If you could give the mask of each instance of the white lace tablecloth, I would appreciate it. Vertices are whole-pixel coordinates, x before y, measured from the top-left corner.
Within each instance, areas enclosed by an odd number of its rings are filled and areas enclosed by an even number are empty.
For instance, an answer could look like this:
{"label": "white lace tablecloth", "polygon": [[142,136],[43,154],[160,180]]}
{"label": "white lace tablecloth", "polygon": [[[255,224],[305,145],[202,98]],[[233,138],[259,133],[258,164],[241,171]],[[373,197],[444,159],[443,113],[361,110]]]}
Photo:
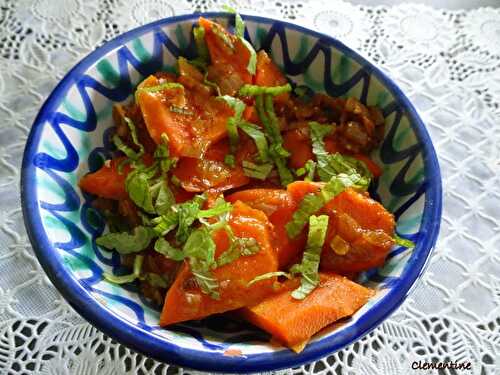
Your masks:
{"label": "white lace tablecloth", "polygon": [[[337,1],[296,0],[290,1],[243,0],[229,3],[241,12],[288,19],[334,36],[359,51],[395,79],[415,104],[430,132],[439,156],[444,183],[444,207],[441,233],[429,267],[415,291],[394,315],[361,341],[313,364],[281,372],[287,374],[431,374],[439,371],[411,370],[413,362],[471,362],[471,370],[456,372],[462,374],[500,374],[500,11],[489,8],[466,11],[446,11],[408,4],[392,7],[360,7]],[[79,60],[98,45],[131,28],[161,18],[182,13],[220,9],[222,1],[210,0],[0,0],[0,373],[86,374],[195,373],[190,370],[171,367],[144,357],[118,344],[89,325],[71,309],[51,284],[38,263],[25,233],[20,205],[19,180],[22,154],[30,127],[41,104],[62,76]]]}

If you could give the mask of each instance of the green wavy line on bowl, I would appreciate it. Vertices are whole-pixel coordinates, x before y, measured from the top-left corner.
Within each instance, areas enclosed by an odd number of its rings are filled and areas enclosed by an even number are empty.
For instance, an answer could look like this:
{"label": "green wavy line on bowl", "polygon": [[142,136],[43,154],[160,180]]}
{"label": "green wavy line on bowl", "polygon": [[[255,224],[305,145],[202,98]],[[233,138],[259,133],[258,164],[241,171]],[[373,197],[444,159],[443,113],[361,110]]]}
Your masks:
{"label": "green wavy line on bowl", "polygon": [[53,179],[49,177],[44,173],[45,174],[40,174],[37,180],[37,182],[41,191],[49,191],[55,195],[63,201],[66,197],[66,194],[60,185],[53,180]]}
{"label": "green wavy line on bowl", "polygon": [[[425,174],[424,168],[422,167],[415,172],[409,179],[405,181],[408,184],[416,186],[422,182],[424,178]],[[388,204],[386,206],[390,212],[396,211],[400,204],[404,203],[399,195],[397,195],[392,197]],[[396,194],[403,194],[398,188],[398,186],[393,186],[393,190],[394,190]]]}
{"label": "green wavy line on bowl", "polygon": [[[73,118],[74,120],[83,122],[87,120],[85,113],[81,111],[69,101],[67,97],[65,97],[62,103],[63,109],[67,112],[69,116]],[[106,119],[111,116],[112,112],[112,105],[108,105],[99,112],[96,114],[97,121],[107,120]]]}
{"label": "green wavy line on bowl", "polygon": [[184,34],[182,27],[179,25],[178,24],[175,30],[175,34],[178,44],[178,46],[180,50],[184,50],[187,48],[189,43],[188,42]]}
{"label": "green wavy line on bowl", "polygon": [[392,144],[393,148],[398,151],[399,151],[404,147],[402,146],[406,143],[405,140],[406,136],[411,133],[411,129],[410,127],[406,127],[403,129],[398,129],[397,133],[393,139]]}
{"label": "green wavy line on bowl", "polygon": [[84,270],[88,270],[88,266],[78,258],[68,255],[62,256],[64,264],[68,265],[68,266],[72,271],[77,272]]}
{"label": "green wavy line on bowl", "polygon": [[145,62],[151,59],[151,55],[144,46],[143,42],[138,38],[137,38],[132,41],[132,49],[133,51],[141,62]]}
{"label": "green wavy line on bowl", "polygon": [[309,42],[308,38],[303,35],[302,34],[300,41],[300,45],[299,49],[292,59],[293,62],[296,63],[304,60],[304,59],[309,51]]}
{"label": "green wavy line on bowl", "polygon": [[268,32],[267,30],[261,27],[257,27],[256,29],[255,38],[255,43],[257,44],[254,46],[258,49],[260,49],[263,43],[262,42],[266,39]]}
{"label": "green wavy line on bowl", "polygon": [[121,80],[120,74],[114,67],[107,59],[104,58],[96,64],[96,68],[99,73],[104,81],[114,87],[118,86]]}
{"label": "green wavy line on bowl", "polygon": [[384,91],[380,91],[377,95],[375,106],[377,106],[381,108],[385,106],[389,97],[388,93]]}
{"label": "green wavy line on bowl", "polygon": [[336,67],[333,63],[331,69],[333,72],[331,76],[334,83],[339,84],[340,84],[348,80],[349,76],[350,67],[350,63],[346,56],[342,55],[341,55],[337,65]]}
{"label": "green wavy line on bowl", "polygon": [[47,137],[42,141],[40,149],[40,152],[44,152],[55,158],[59,159],[63,159],[67,156],[65,151],[64,151],[56,146],[55,144],[50,142],[49,138]]}
{"label": "green wavy line on bowl", "polygon": [[52,215],[46,214],[47,215],[43,215],[43,223],[45,227],[53,229],[63,229],[64,226],[63,225],[57,218]]}

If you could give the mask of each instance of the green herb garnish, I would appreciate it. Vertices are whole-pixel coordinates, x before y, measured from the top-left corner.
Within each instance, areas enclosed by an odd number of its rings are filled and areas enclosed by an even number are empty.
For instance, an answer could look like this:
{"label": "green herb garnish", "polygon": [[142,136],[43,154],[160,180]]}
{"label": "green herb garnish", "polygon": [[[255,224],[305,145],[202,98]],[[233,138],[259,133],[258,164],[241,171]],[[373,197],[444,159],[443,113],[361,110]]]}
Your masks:
{"label": "green herb garnish", "polygon": [[312,160],[308,160],[303,167],[296,170],[296,175],[300,177],[305,175],[304,180],[305,181],[313,181],[314,179],[315,174],[316,170],[316,164],[317,163]]}
{"label": "green herb garnish", "polygon": [[281,86],[275,86],[271,87],[265,86],[259,86],[250,84],[246,84],[242,86],[239,90],[239,96],[252,96],[267,95],[276,96],[291,91],[292,89],[291,85],[288,83]]}
{"label": "green herb garnish", "polygon": [[278,124],[278,120],[275,114],[273,105],[272,96],[268,95],[264,96],[259,94],[256,98],[256,110],[264,126],[267,135],[271,142],[271,146],[269,148],[269,154],[277,168],[282,186],[286,186],[293,181],[293,175],[287,167],[285,158],[289,156],[289,152],[283,148],[283,141]]}
{"label": "green herb garnish", "polygon": [[184,90],[184,86],[182,84],[174,82],[165,82],[163,83],[155,86],[143,87],[138,88],[138,92],[140,90],[151,93],[158,92],[165,90],[174,89],[180,89]]}
{"label": "green herb garnish", "polygon": [[330,125],[325,125],[314,122],[310,122],[309,125],[312,144],[312,152],[316,155],[318,175],[322,181],[329,181],[331,177],[341,173],[350,174],[357,173],[363,178],[356,184],[364,190],[368,189],[372,177],[372,174],[364,163],[350,156],[342,155],[338,153],[330,154],[325,149],[324,137],[333,132],[333,127]]}
{"label": "green herb garnish", "polygon": [[299,300],[303,299],[314,290],[319,283],[319,275],[318,271],[319,267],[321,251],[324,243],[328,226],[329,217],[327,215],[315,216],[314,215],[309,218],[309,228],[306,248],[305,249],[301,263],[293,266],[290,271],[295,274],[297,273],[301,273],[301,286],[292,292],[292,297]]}
{"label": "green herb garnish", "polygon": [[349,187],[354,186],[362,179],[358,174],[347,175],[345,174],[340,174],[336,176],[333,176],[331,180],[323,186],[318,193],[307,194],[302,201],[298,209],[294,213],[291,220],[286,225],[287,234],[290,238],[294,238],[299,235],[307,223],[310,216],[314,214],[333,198]]}
{"label": "green herb garnish", "polygon": [[209,63],[210,59],[208,48],[205,41],[205,31],[203,27],[198,26],[193,28],[193,35],[196,47],[197,53],[197,58],[189,62],[196,66],[200,66],[204,71]]}
{"label": "green herb garnish", "polygon": [[144,256],[140,255],[137,255],[134,260],[133,271],[131,274],[126,275],[118,276],[105,272],[103,274],[104,279],[112,283],[117,284],[123,284],[132,282],[139,278],[141,272]]}
{"label": "green herb garnish", "polygon": [[293,278],[292,277],[289,273],[281,271],[278,271],[274,272],[269,272],[258,276],[251,280],[247,285],[248,288],[250,286],[257,282],[269,279],[275,277],[283,276],[289,279]]}
{"label": "green herb garnish", "polygon": [[259,162],[265,163],[269,161],[269,148],[267,140],[264,133],[260,129],[258,126],[248,122],[242,122],[239,124],[239,128],[250,137],[253,139],[257,148],[259,156]]}
{"label": "green herb garnish", "polygon": [[242,163],[244,174],[249,177],[254,178],[261,180],[265,180],[273,168],[273,164],[269,163],[262,164],[260,165],[244,160]]}
{"label": "green herb garnish", "polygon": [[413,248],[416,246],[414,242],[405,238],[403,238],[396,234],[395,233],[393,238],[395,242],[398,246],[409,248]]}
{"label": "green herb garnish", "polygon": [[154,247],[154,250],[168,258],[173,260],[175,261],[179,261],[184,260],[185,256],[182,250],[174,247],[166,240],[162,237],[161,237],[156,240]]}
{"label": "green herb garnish", "polygon": [[142,226],[138,226],[134,228],[132,233],[126,232],[122,232],[108,233],[101,236],[96,239],[96,244],[111,250],[114,249],[121,254],[129,254],[142,251],[147,248],[153,238],[156,237],[156,232],[151,228]]}
{"label": "green herb garnish", "polygon": [[218,289],[218,281],[213,277],[211,269],[216,267],[215,256],[215,252],[216,246],[209,231],[206,228],[202,227],[191,233],[183,247],[183,252],[189,260],[190,269],[197,282],[198,285],[203,293],[210,295],[214,299],[220,299],[220,295]]}
{"label": "green herb garnish", "polygon": [[[242,114],[246,107],[245,103],[238,99],[227,95],[217,97],[218,99],[223,100],[234,110],[234,115],[228,118],[226,126],[229,138],[230,147],[230,151],[233,156],[236,151],[239,141],[238,126],[242,119]],[[234,167],[234,159],[232,165]]]}

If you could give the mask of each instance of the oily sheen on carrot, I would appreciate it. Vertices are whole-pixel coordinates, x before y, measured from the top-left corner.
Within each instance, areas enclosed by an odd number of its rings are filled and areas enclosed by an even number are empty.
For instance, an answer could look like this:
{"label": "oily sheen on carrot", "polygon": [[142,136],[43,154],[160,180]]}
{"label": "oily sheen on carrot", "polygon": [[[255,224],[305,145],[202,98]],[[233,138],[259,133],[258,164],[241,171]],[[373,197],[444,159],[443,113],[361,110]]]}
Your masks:
{"label": "oily sheen on carrot", "polygon": [[296,287],[297,282],[293,280],[286,283],[290,286],[277,294],[271,295],[256,305],[242,309],[241,313],[248,321],[266,331],[288,347],[294,347],[306,342],[315,334],[323,328],[340,319],[350,316],[363,306],[372,295],[372,291],[344,277],[331,273],[320,273],[320,283],[304,300],[297,300],[292,297],[290,291]]}
{"label": "oily sheen on carrot", "polygon": [[[270,224],[265,214],[258,210],[253,209],[241,202],[235,202],[229,221],[230,226],[237,237],[250,238],[255,238],[260,248],[259,252],[253,255],[240,257],[234,261],[213,270],[213,275],[219,286],[220,299],[214,299],[200,290],[195,281],[187,263],[183,265],[172,286],[166,295],[159,325],[164,326],[189,320],[198,319],[214,314],[236,309],[248,305],[257,303],[270,293],[275,279],[270,279],[248,286],[251,280],[262,273],[273,272],[277,270],[277,261],[271,243],[269,228]],[[217,247],[216,252],[216,258],[229,247],[228,237],[224,231],[215,232],[213,237]]]}

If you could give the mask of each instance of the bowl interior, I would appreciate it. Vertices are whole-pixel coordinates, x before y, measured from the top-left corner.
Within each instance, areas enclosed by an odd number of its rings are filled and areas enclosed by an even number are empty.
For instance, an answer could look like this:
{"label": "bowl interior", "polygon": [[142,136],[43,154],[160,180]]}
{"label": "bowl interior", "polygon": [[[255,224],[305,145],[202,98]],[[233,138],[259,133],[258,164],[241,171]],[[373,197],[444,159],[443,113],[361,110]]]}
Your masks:
{"label": "bowl interior", "polygon": [[[397,232],[418,244],[414,249],[395,247],[382,268],[370,270],[361,275],[360,282],[376,290],[376,296],[350,319],[315,336],[311,343],[300,356],[268,342],[268,336],[246,324],[216,317],[199,322],[191,322],[164,329],[158,327],[159,309],[142,298],[135,285],[117,286],[102,279],[102,271],[122,273],[118,255],[98,248],[94,240],[105,230],[105,222],[91,206],[92,197],[82,194],[76,183],[86,172],[98,169],[110,154],[111,109],[114,103],[131,101],[134,86],[148,75],[159,70],[174,71],[177,55],[193,56],[191,30],[198,16],[186,16],[158,22],[127,33],[89,56],[66,77],[49,99],[37,119],[27,148],[23,173],[23,197],[28,228],[38,256],[52,280],[79,312],[106,332],[126,343],[161,359],[194,367],[216,369],[229,362],[231,370],[275,368],[311,360],[343,346],[369,331],[402,301],[422,270],[437,232],[440,189],[439,170],[426,132],[412,108],[398,90],[379,72],[353,52],[333,40],[289,24],[253,17],[246,18],[247,34],[256,50],[263,48],[271,52],[273,58],[294,82],[331,95],[345,97],[354,96],[369,105],[382,107],[386,125],[386,136],[380,149],[372,156],[385,172],[371,192],[397,217]],[[228,348],[245,357],[244,361],[224,355]],[[227,15],[212,15],[224,24],[228,23]],[[188,352],[191,357],[190,363],[182,360]],[[111,327],[124,329],[117,335]],[[203,356],[203,352],[211,353],[211,357]],[[78,305],[90,303],[91,307]]]}

